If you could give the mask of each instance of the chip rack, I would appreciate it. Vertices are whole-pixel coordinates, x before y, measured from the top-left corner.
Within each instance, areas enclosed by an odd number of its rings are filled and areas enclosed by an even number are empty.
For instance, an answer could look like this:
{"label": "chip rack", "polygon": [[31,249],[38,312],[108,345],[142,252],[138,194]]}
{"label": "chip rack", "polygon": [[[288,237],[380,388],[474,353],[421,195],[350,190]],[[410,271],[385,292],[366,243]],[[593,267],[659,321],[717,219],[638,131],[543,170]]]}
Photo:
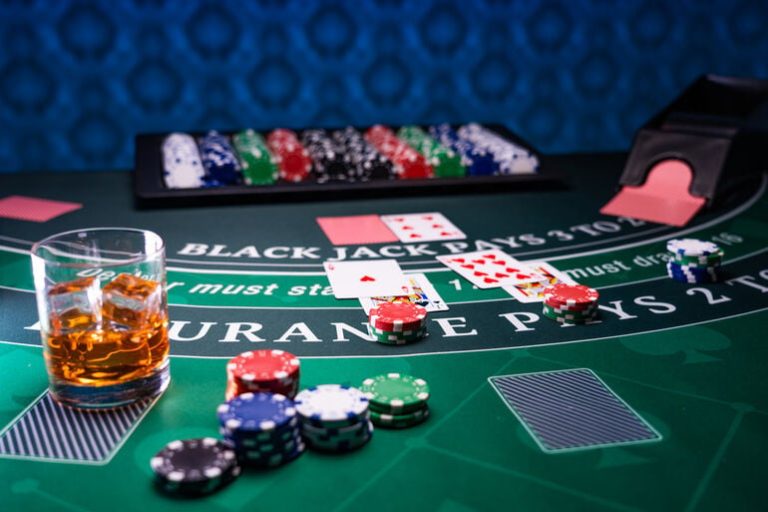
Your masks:
{"label": "chip rack", "polygon": [[[561,176],[555,171],[548,168],[537,151],[531,145],[502,125],[490,123],[477,123],[509,141],[529,151],[539,159],[538,171],[533,173],[485,176],[467,176],[455,178],[410,179],[396,180],[377,180],[362,182],[322,182],[310,181],[295,183],[283,182],[267,185],[244,185],[189,189],[171,189],[166,187],[163,180],[162,142],[170,133],[147,133],[135,135],[135,161],[133,177],[134,194],[137,206],[142,208],[187,207],[273,202],[311,201],[454,194],[504,192],[542,188],[554,188],[562,186]],[[186,132],[196,138],[205,134],[201,132]],[[255,130],[266,136],[272,129]],[[355,128],[365,132],[370,126],[355,126]],[[231,136],[237,132],[221,131],[223,135]],[[339,127],[326,127],[329,131],[343,129]],[[395,131],[401,126],[387,125]],[[304,129],[294,129],[300,136]],[[426,130],[428,125],[418,125]]]}

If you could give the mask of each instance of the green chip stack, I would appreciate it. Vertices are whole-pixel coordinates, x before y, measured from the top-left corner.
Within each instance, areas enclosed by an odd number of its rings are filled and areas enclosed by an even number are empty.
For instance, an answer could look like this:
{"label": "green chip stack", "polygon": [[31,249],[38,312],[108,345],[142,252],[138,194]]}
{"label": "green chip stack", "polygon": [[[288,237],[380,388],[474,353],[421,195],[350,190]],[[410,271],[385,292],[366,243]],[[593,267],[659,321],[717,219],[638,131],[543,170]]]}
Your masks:
{"label": "green chip stack", "polygon": [[274,183],[278,176],[279,170],[276,162],[270,153],[263,137],[251,129],[237,133],[233,138],[233,142],[241,162],[242,172],[246,183],[250,185],[265,185]]}
{"label": "green chip stack", "polygon": [[419,424],[429,418],[429,411],[427,403],[430,396],[429,386],[425,380],[408,375],[397,373],[389,373],[365,379],[360,388],[367,397],[371,420],[375,425],[385,428],[408,428]]}
{"label": "green chip stack", "polygon": [[416,126],[404,126],[398,131],[397,136],[422,154],[423,154],[427,161],[434,169],[436,177],[444,178],[451,177],[465,177],[466,169],[461,160],[461,156],[450,149],[442,145],[420,128]]}

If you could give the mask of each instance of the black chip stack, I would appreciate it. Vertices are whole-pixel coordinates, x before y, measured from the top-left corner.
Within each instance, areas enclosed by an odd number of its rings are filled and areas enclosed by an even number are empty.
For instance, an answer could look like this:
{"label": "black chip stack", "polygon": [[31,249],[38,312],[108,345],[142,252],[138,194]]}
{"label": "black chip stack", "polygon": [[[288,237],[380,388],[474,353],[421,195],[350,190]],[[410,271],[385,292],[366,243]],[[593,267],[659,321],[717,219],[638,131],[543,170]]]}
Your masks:
{"label": "black chip stack", "polygon": [[334,131],[331,135],[334,141],[343,147],[346,162],[354,169],[355,175],[350,177],[357,181],[382,180],[394,179],[396,176],[393,163],[367,142],[359,131],[351,127],[342,130]]}
{"label": "black chip stack", "polygon": [[353,166],[345,160],[345,149],[343,145],[329,136],[326,130],[313,129],[304,131],[301,137],[301,142],[306,149],[313,161],[313,171],[319,184],[331,181],[353,181],[356,172]]}

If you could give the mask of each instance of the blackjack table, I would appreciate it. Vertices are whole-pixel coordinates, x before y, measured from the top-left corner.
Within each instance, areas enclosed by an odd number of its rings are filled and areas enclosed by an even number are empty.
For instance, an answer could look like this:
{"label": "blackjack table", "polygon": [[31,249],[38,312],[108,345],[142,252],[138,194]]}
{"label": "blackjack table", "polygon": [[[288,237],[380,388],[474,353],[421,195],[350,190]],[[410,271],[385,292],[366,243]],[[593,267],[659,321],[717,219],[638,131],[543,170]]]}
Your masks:
{"label": "blackjack table", "polygon": [[[130,171],[0,174],[1,193],[80,203],[82,208],[42,223],[0,218],[0,436],[0,510],[279,511],[432,510],[446,512],[486,510],[765,510],[768,467],[768,342],[768,182],[762,174],[726,193],[682,228],[601,215],[598,209],[614,195],[626,153],[543,155],[545,167],[559,170],[560,186],[448,194],[398,195],[395,189],[388,197],[259,202],[179,208],[137,208]],[[88,227],[130,227],[155,231],[165,240],[171,347],[171,384],[162,396],[124,412],[74,416],[46,400],[47,383],[30,262],[31,244],[53,234]],[[300,357],[302,388],[329,382],[357,386],[368,376],[391,372],[415,375],[430,382],[430,419],[409,429],[377,428],[367,446],[347,454],[328,454],[310,450],[291,463],[272,470],[245,470],[238,480],[219,492],[199,499],[178,499],[156,491],[149,459],[170,440],[219,436],[216,408],[224,401],[227,361],[244,350],[281,349]],[[492,383],[495,377],[587,368],[658,434],[653,441],[545,451]],[[373,342],[365,328],[368,319],[357,300],[335,299],[323,269],[323,261],[370,261],[395,258],[405,273],[424,272],[449,309],[429,314],[426,337],[417,343],[395,346]],[[478,289],[436,260],[439,255],[498,248],[520,260],[544,260],[600,293],[600,316],[586,325],[561,324],[543,316],[540,303],[521,303],[500,289]],[[440,211],[467,235],[466,240],[334,246],[317,226],[317,217]],[[668,239],[689,237],[716,242],[726,252],[718,282],[704,285],[682,283],[669,278],[665,267]],[[73,442],[60,446],[54,433],[69,429]]]}

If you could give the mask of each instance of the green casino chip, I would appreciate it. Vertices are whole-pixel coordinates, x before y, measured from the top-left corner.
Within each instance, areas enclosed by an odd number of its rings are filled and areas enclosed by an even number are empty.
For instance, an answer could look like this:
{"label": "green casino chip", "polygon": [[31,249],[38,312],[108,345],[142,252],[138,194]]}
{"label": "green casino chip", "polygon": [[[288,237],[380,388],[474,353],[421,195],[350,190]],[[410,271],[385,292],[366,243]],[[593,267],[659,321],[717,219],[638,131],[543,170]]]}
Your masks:
{"label": "green casino chip", "polygon": [[263,137],[254,131],[250,129],[238,133],[233,138],[233,142],[240,159],[243,176],[247,184],[254,185],[262,185],[274,183],[280,173],[276,162],[270,153]]}
{"label": "green casino chip", "polygon": [[450,149],[440,144],[432,137],[417,126],[404,126],[398,131],[397,136],[419,152],[426,158],[429,164],[433,166],[436,177],[465,177],[466,169],[461,160],[461,156]]}
{"label": "green casino chip", "polygon": [[371,412],[371,421],[377,426],[385,428],[408,428],[419,424],[426,420],[429,416],[429,410],[425,404],[422,408],[411,413],[394,415]]}
{"label": "green casino chip", "polygon": [[559,317],[582,319],[589,319],[594,317],[598,310],[597,305],[584,310],[572,310],[556,309],[544,303],[543,307],[543,311],[545,314]]}
{"label": "green casino chip", "polygon": [[369,407],[373,406],[376,410],[399,411],[411,411],[425,406],[430,394],[429,386],[425,380],[404,374],[396,373],[389,373],[365,379],[360,389],[369,400]]}

